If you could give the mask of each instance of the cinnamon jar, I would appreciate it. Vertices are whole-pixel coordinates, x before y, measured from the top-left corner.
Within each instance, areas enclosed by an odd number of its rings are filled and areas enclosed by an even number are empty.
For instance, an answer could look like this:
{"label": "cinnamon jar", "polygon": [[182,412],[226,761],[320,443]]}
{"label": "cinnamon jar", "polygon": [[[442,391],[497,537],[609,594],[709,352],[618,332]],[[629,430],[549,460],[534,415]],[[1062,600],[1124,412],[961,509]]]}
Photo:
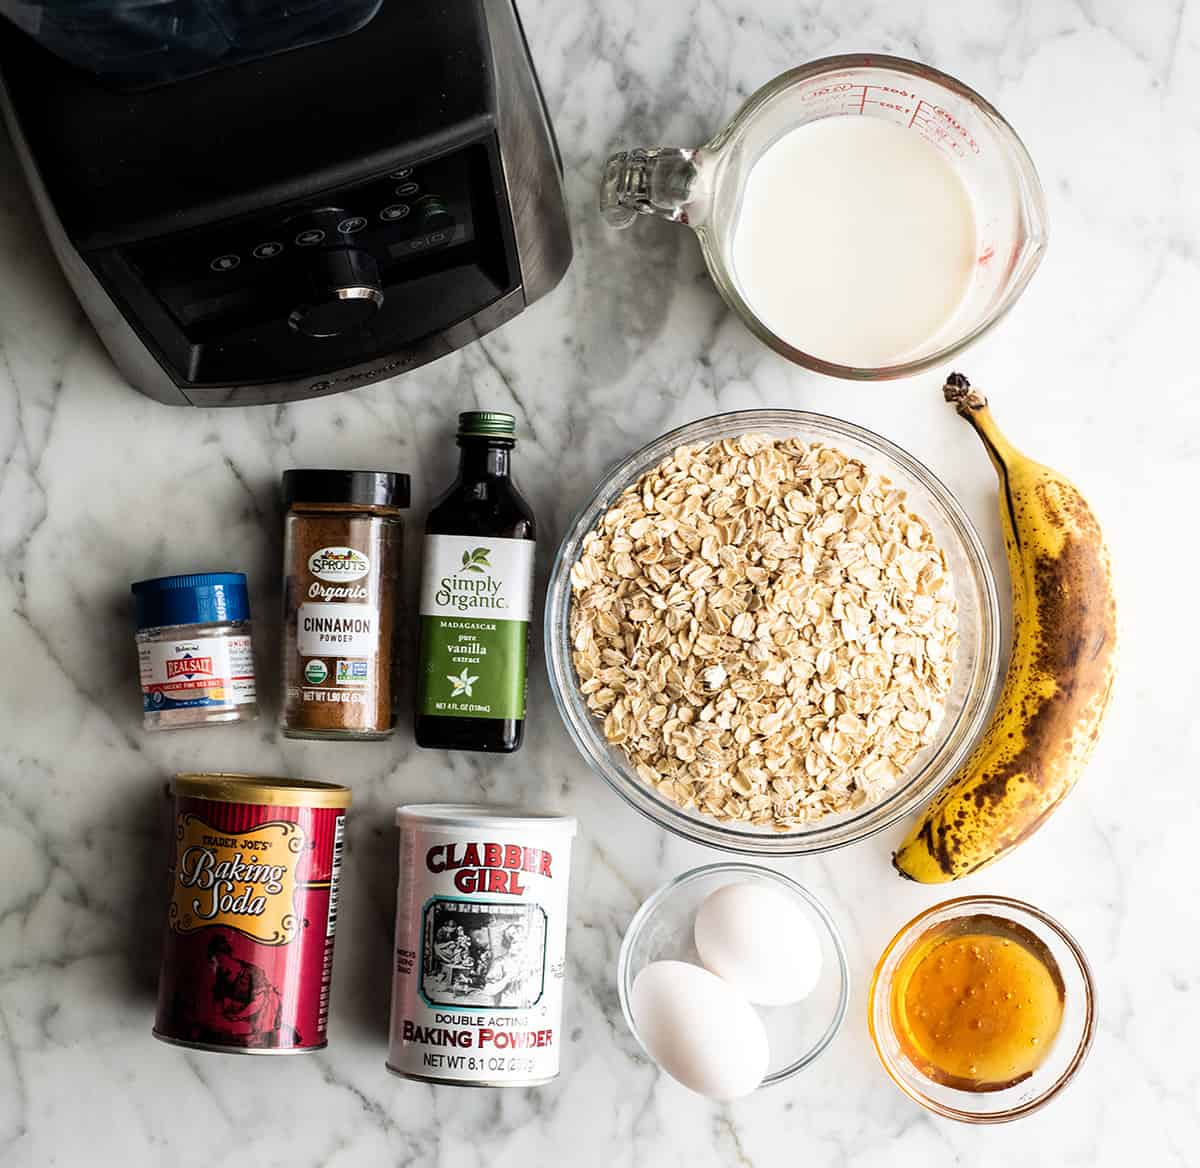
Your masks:
{"label": "cinnamon jar", "polygon": [[287,738],[376,739],[390,735],[395,725],[395,647],[403,537],[402,514],[410,502],[410,476],[389,472],[302,469],[285,471],[282,484],[285,504],[283,686],[281,728]]}

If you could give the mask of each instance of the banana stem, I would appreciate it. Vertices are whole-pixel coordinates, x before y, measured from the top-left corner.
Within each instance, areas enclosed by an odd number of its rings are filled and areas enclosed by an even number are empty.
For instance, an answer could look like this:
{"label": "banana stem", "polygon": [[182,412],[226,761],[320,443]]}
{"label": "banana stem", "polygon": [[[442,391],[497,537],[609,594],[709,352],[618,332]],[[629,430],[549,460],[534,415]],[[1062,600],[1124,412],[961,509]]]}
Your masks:
{"label": "banana stem", "polygon": [[1019,452],[1001,433],[989,409],[986,397],[972,388],[966,376],[955,372],[950,374],[943,388],[944,400],[955,405],[957,413],[971,424],[981,439],[995,468],[1002,475],[1015,459],[1022,457]]}

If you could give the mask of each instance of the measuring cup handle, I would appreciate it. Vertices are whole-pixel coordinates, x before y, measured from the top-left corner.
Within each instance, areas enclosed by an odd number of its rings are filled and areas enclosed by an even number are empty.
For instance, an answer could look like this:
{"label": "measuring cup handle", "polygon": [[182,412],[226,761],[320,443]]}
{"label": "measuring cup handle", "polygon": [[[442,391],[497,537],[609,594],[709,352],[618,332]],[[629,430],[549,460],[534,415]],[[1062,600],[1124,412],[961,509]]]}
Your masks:
{"label": "measuring cup handle", "polygon": [[639,214],[654,215],[674,222],[693,223],[694,216],[689,213],[698,172],[698,150],[660,147],[649,149],[633,149],[612,155],[606,163],[600,189],[600,209],[607,223],[616,228],[627,228]]}

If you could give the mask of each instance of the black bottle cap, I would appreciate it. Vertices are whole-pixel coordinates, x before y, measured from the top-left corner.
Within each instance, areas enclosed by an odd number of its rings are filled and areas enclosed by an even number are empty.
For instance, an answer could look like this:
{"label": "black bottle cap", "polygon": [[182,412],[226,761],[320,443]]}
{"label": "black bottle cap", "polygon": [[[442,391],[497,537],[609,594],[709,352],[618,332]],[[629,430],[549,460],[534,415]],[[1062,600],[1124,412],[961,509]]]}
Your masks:
{"label": "black bottle cap", "polygon": [[319,469],[292,469],[284,472],[282,486],[285,507],[297,503],[324,504],[345,504],[365,506],[383,506],[395,508],[408,508],[410,504],[410,476],[402,473],[375,471]]}

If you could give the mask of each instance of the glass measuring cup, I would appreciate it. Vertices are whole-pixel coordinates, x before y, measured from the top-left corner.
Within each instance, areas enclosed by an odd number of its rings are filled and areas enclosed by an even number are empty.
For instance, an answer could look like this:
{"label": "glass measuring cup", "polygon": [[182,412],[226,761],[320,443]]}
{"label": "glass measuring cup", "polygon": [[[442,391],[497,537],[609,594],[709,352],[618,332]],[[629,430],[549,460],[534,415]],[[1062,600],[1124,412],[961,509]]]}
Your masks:
{"label": "glass measuring cup", "polygon": [[[698,236],[710,274],[724,299],[756,336],[788,359],[817,372],[858,380],[879,380],[907,376],[948,360],[992,327],[1015,303],[1039,265],[1047,243],[1044,196],[1033,162],[1016,133],[994,107],[962,82],[918,62],[877,54],[852,54],[821,59],[782,74],[753,94],[729,123],[708,144],[694,149],[664,148],[626,150],[612,156],[606,164],[600,192],[600,208],[609,225],[626,228],[641,213],[689,225]],[[747,177],[761,156],[786,133],[809,122],[836,117],[870,117],[890,121],[920,135],[941,152],[964,183],[972,204],[977,228],[977,256],[968,290],[949,323],[895,364],[867,368],[835,363],[798,349],[765,325],[743,296],[733,261],[733,242]]]}

